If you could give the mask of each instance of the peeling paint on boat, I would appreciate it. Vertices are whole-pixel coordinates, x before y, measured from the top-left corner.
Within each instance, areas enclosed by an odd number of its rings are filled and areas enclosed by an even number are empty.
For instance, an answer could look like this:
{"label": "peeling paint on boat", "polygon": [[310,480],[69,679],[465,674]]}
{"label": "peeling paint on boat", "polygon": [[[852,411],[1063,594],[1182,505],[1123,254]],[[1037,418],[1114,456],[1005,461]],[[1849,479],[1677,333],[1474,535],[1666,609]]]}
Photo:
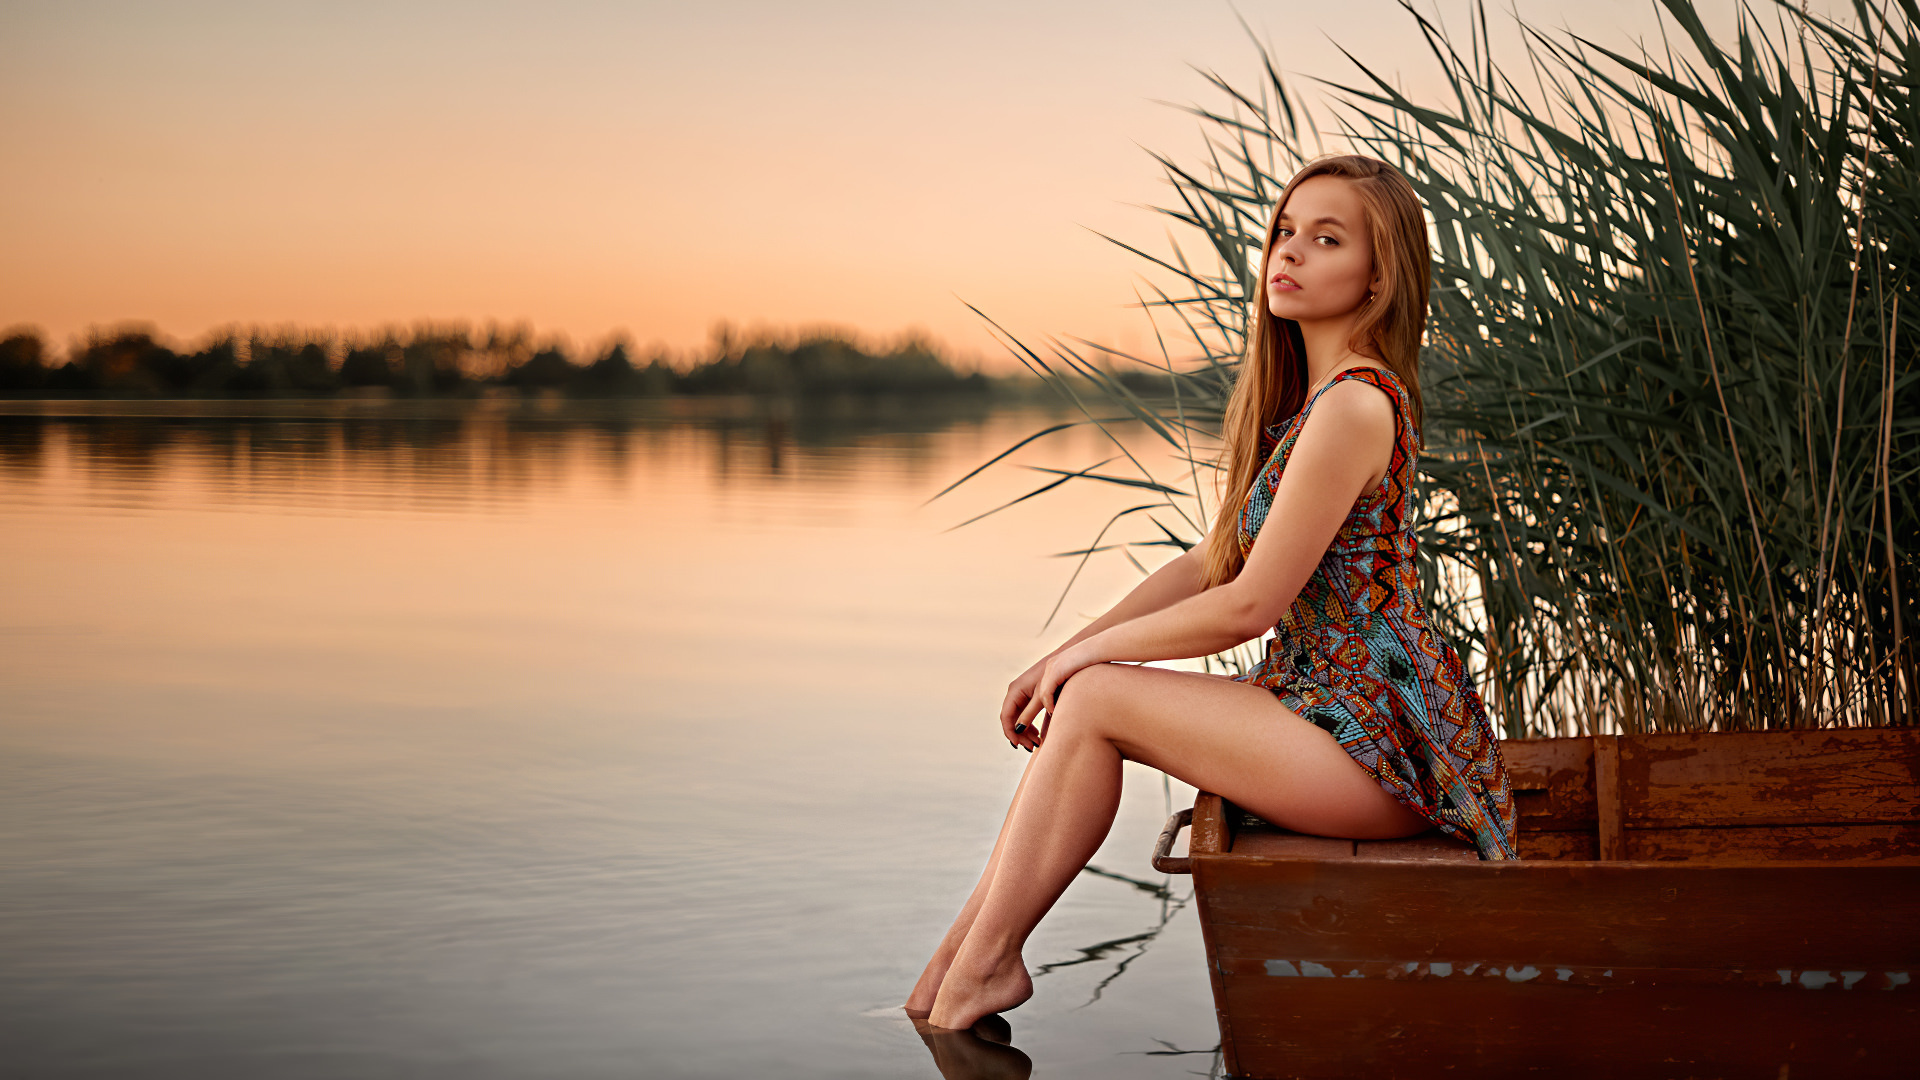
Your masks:
{"label": "peeling paint on boat", "polygon": [[[1557,983],[1573,985],[1730,985],[1741,984],[1822,990],[1836,985],[1846,991],[1861,986],[1891,989],[1911,985],[1910,972],[1815,969],[1682,969],[1660,968],[1621,969],[1542,964],[1487,965],[1481,962],[1429,961],[1321,961],[1276,958],[1259,961],[1268,976],[1361,979],[1371,978],[1395,981],[1472,977],[1500,978],[1513,983],[1529,983],[1551,970]],[[1221,975],[1230,976],[1238,969],[1222,964]],[[1349,970],[1339,975],[1340,966]]]}

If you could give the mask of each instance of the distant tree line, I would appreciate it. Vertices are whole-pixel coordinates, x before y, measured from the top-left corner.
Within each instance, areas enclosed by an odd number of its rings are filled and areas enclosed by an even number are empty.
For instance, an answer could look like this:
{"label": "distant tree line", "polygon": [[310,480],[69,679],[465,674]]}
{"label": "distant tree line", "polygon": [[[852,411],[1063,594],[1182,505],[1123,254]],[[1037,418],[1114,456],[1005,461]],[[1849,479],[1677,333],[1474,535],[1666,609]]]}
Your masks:
{"label": "distant tree line", "polygon": [[781,338],[770,334],[742,338],[723,328],[706,356],[677,366],[658,354],[639,364],[624,343],[616,342],[590,356],[576,356],[560,343],[534,344],[526,330],[473,332],[465,326],[421,327],[405,335],[393,333],[359,339],[300,332],[227,334],[193,351],[178,351],[139,327],[90,336],[60,362],[34,330],[15,330],[0,339],[0,394],[18,397],[319,397],[358,392],[409,397],[476,396],[493,388],[576,397],[640,397],[735,394],[774,396],[980,393],[991,383],[981,373],[961,373],[926,341],[913,336],[882,350],[870,349],[843,332],[821,331]]}

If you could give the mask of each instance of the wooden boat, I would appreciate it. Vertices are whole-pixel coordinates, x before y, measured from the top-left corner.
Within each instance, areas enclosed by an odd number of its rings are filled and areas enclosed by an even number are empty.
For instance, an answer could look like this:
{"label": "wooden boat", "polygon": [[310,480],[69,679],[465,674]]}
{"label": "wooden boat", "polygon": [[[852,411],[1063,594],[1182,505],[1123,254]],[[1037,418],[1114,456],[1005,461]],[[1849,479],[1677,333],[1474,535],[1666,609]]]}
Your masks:
{"label": "wooden boat", "polygon": [[[1734,1077],[1920,1076],[1920,729],[1831,729],[1508,741],[1502,744],[1518,806],[1520,862],[1480,862],[1470,847],[1435,834],[1394,842],[1354,842],[1286,833],[1205,792],[1170,821],[1154,852],[1157,870],[1193,874],[1226,1067],[1233,1077],[1483,1075]],[[1171,855],[1178,830],[1191,824],[1187,856]]]}

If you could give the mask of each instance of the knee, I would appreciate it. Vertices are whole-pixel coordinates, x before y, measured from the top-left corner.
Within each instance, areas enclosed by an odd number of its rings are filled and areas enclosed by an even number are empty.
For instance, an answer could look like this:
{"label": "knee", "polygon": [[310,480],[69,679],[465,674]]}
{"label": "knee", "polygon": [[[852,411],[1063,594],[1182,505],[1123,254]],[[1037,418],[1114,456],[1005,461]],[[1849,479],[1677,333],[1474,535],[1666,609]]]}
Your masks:
{"label": "knee", "polygon": [[1057,693],[1048,733],[1050,738],[1058,730],[1073,735],[1099,734],[1103,720],[1112,714],[1124,693],[1123,686],[1130,669],[1121,665],[1102,663],[1087,667],[1074,674]]}

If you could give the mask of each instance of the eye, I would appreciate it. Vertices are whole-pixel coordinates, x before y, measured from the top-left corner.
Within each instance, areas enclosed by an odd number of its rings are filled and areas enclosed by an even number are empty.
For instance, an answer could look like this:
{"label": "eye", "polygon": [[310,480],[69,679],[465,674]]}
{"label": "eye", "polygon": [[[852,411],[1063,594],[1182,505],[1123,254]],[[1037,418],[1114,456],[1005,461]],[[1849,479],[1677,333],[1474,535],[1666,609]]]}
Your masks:
{"label": "eye", "polygon": [[1316,242],[1323,242],[1328,246],[1339,246],[1339,241],[1333,237],[1324,235],[1316,238]]}
{"label": "eye", "polygon": [[1284,226],[1279,226],[1276,230],[1276,238],[1282,238],[1287,237],[1292,235],[1293,230]]}

